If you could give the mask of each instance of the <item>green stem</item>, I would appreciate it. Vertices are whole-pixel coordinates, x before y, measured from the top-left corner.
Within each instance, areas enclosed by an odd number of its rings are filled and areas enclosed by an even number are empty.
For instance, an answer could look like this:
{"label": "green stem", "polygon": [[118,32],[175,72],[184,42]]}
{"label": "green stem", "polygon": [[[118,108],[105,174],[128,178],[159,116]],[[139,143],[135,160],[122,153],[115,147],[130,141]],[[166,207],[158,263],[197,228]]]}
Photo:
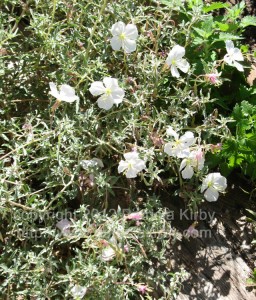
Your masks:
{"label": "green stem", "polygon": [[[96,29],[100,21],[104,11],[107,5],[107,0],[104,0],[103,4],[100,11],[99,16],[96,22],[95,22],[90,35],[87,47],[84,58],[85,63],[85,67],[86,67],[88,63],[88,59],[89,53],[91,49],[92,40]],[[87,76],[87,74],[84,74],[81,78],[79,82],[77,83],[76,87],[80,85]]]}

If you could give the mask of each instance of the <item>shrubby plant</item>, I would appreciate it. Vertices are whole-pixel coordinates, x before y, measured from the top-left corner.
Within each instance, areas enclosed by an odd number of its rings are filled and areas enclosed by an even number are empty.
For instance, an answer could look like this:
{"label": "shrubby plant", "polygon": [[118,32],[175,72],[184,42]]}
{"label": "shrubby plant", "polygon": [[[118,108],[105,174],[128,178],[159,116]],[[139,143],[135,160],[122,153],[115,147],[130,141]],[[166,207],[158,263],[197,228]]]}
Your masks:
{"label": "shrubby plant", "polygon": [[[2,221],[0,235],[3,250],[1,254],[0,273],[1,292],[4,297],[23,297],[39,299],[80,299],[124,299],[170,299],[177,294],[186,275],[185,270],[171,270],[168,261],[168,251],[175,236],[160,204],[152,200],[153,192],[162,187],[169,188],[171,194],[179,194],[193,211],[204,201],[216,201],[227,186],[226,179],[212,163],[231,136],[229,125],[233,120],[229,115],[228,108],[235,106],[236,99],[227,99],[221,93],[236,75],[244,85],[244,71],[247,67],[250,56],[248,49],[240,44],[241,34],[245,27],[253,24],[253,19],[239,19],[243,9],[243,3],[232,8],[222,3],[206,5],[200,0],[178,1],[73,1],[27,1],[5,0],[0,5],[0,41],[1,145],[0,204]],[[136,211],[125,216],[119,209],[117,214],[93,214],[90,218],[86,209],[117,209],[118,205]],[[226,8],[226,14],[215,17],[210,13],[220,8]],[[65,215],[65,211],[71,212],[70,218]],[[64,218],[58,219],[56,214],[62,214]]]}

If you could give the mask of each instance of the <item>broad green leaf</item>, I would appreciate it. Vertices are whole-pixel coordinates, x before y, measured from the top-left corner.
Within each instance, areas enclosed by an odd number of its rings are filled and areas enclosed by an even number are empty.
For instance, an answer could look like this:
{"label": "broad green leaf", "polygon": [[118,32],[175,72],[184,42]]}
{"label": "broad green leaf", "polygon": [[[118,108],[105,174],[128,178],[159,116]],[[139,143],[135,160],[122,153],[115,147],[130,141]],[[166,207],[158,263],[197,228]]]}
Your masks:
{"label": "broad green leaf", "polygon": [[207,32],[206,32],[203,30],[195,27],[194,29],[201,37],[205,38],[207,36]]}
{"label": "broad green leaf", "polygon": [[256,16],[247,16],[243,18],[242,19],[240,23],[240,25],[243,29],[244,28],[248,26],[256,26]]}
{"label": "broad green leaf", "polygon": [[221,41],[232,40],[238,40],[243,39],[243,37],[235,35],[228,33],[221,32],[218,39],[214,41],[219,41],[223,40]]}
{"label": "broad green leaf", "polygon": [[209,6],[205,6],[203,9],[204,13],[206,13],[219,9],[224,8],[228,8],[230,5],[226,3],[218,2],[216,2],[214,3]]}
{"label": "broad green leaf", "polygon": [[228,31],[229,27],[230,26],[226,23],[216,22],[215,23],[220,30],[226,32],[224,31]]}

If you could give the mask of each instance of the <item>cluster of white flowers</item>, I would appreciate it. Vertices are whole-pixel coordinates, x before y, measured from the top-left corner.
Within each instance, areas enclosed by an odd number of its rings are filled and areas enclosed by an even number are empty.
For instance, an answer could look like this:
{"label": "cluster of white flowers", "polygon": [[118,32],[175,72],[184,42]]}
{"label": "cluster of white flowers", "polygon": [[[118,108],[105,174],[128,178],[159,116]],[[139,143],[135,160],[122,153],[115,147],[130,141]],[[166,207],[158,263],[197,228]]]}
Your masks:
{"label": "cluster of white flowers", "polygon": [[[166,143],[164,147],[164,152],[170,156],[182,159],[179,170],[184,179],[191,179],[195,172],[203,169],[205,160],[203,151],[200,146],[195,150],[191,151],[190,147],[194,145],[196,140],[193,133],[190,131],[185,132],[181,137],[172,127],[167,127],[167,134],[173,138],[170,142]],[[125,93],[118,83],[118,79],[110,77],[106,77],[101,81],[96,81],[92,83],[89,89],[90,93],[94,96],[99,96],[97,103],[100,108],[107,110],[111,109],[114,105],[120,104],[123,100]],[[138,32],[137,27],[133,24],[125,24],[122,22],[117,22],[112,26],[110,31],[113,36],[110,40],[110,44],[113,50],[117,51],[122,48],[126,54],[133,53],[136,49],[136,40],[138,36]],[[166,64],[170,69],[172,76],[178,78],[180,77],[179,70],[186,74],[189,70],[191,64],[184,58],[185,52],[185,48],[179,45],[175,45],[170,51],[166,60]],[[124,154],[125,160],[120,160],[118,168],[118,173],[123,172],[127,178],[136,178],[137,174],[146,168],[145,161],[139,157],[138,152],[134,151]],[[200,192],[204,192],[205,199],[209,201],[216,201],[220,192],[224,191],[226,187],[226,179],[218,173],[211,173],[205,178]],[[75,94],[75,89],[66,84],[60,86],[60,91],[58,91],[56,85],[50,82],[50,94],[56,98],[58,102],[62,101],[69,102],[73,102],[79,99]],[[243,71],[243,66],[237,62],[245,60],[240,50],[234,47],[233,41],[227,40],[226,45],[227,54],[224,56],[224,60],[228,65],[236,67],[239,71]],[[206,74],[205,78],[213,84],[219,84],[218,78],[221,74],[216,69],[214,73]],[[94,159],[81,162],[84,168],[92,166],[98,166],[103,167],[102,163]],[[104,250],[106,254],[112,253],[113,249],[109,247]]]}
{"label": "cluster of white flowers", "polygon": [[194,135],[192,132],[188,131],[183,135],[180,138],[179,135],[171,128],[173,127],[168,127],[167,130],[167,135],[173,136],[174,137],[174,141],[165,144],[164,151],[165,152],[170,156],[181,158],[188,157],[188,156],[190,152],[189,147],[195,143],[195,140]]}
{"label": "cluster of white flowers", "polygon": [[[179,170],[181,174],[184,179],[191,179],[193,176],[195,171],[199,171],[203,169],[205,160],[204,153],[199,145],[196,150],[191,151],[189,147],[195,144],[196,140],[193,133],[189,131],[185,132],[185,134],[179,137],[178,133],[174,131],[172,127],[168,127],[166,133],[170,136],[174,137],[174,141],[166,143],[164,147],[164,152],[170,156],[184,159],[181,162]],[[211,202],[217,200],[219,196],[219,192],[224,192],[227,186],[226,178],[219,173],[209,173],[203,181],[201,189],[202,194],[204,191],[204,196],[206,200]]]}

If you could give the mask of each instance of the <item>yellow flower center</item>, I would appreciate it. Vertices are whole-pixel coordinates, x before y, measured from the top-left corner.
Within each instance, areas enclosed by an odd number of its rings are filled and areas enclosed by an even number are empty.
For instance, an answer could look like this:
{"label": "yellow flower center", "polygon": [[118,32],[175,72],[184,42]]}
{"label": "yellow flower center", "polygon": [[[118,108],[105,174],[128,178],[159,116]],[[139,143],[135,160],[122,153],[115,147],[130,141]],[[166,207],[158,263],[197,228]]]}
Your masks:
{"label": "yellow flower center", "polygon": [[180,145],[181,145],[181,140],[176,140],[175,143],[176,147]]}
{"label": "yellow flower center", "polygon": [[112,92],[110,88],[106,88],[105,93],[107,96],[110,96]]}
{"label": "yellow flower center", "polygon": [[132,169],[133,167],[133,165],[130,161],[128,164],[128,169]]}
{"label": "yellow flower center", "polygon": [[210,181],[210,183],[209,181],[207,185],[209,189],[211,187],[212,187],[214,183],[212,182],[214,181]]}
{"label": "yellow flower center", "polygon": [[174,59],[172,59],[171,63],[172,65],[176,65],[176,60]]}
{"label": "yellow flower center", "polygon": [[122,41],[125,40],[126,37],[124,33],[121,33],[119,37]]}

